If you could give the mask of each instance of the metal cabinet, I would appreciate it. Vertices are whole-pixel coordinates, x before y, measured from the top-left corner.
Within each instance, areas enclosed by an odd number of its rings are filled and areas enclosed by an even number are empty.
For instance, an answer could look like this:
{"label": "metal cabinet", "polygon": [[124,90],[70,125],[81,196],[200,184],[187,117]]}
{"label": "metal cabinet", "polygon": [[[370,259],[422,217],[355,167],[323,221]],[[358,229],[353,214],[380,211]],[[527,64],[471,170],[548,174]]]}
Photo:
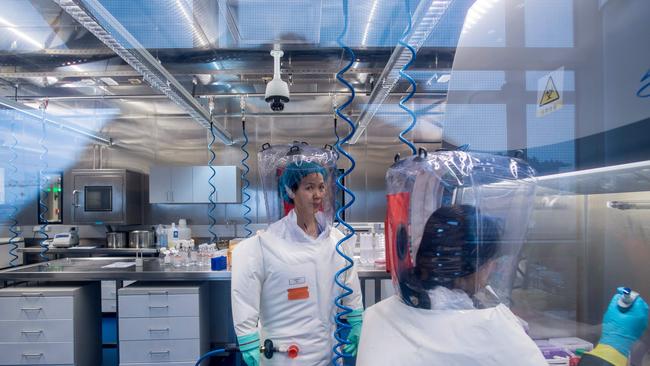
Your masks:
{"label": "metal cabinet", "polygon": [[142,174],[123,169],[78,169],[71,172],[72,184],[73,189],[71,193],[72,205],[72,222],[76,224],[140,224],[142,219],[141,207],[142,179]]}
{"label": "metal cabinet", "polygon": [[[213,180],[216,190],[215,196],[213,198],[216,203],[241,203],[241,172],[238,166],[212,166],[215,170],[215,176]],[[194,187],[194,203],[210,203],[210,194],[212,190],[208,180],[213,173],[209,166],[193,166]]]}
{"label": "metal cabinet", "polygon": [[99,302],[99,287],[96,283],[77,286],[33,287],[20,287],[0,289],[0,365],[60,365],[93,366],[101,364],[101,316]]}
{"label": "metal cabinet", "polygon": [[[209,203],[212,189],[208,181],[213,172],[209,166],[154,166],[150,167],[149,203]],[[213,181],[216,190],[212,198],[217,203],[241,203],[241,176],[240,169],[235,166],[212,166],[215,170],[215,177]]]}
{"label": "metal cabinet", "polygon": [[209,350],[209,300],[208,287],[201,283],[171,283],[137,282],[118,291],[119,311],[119,345],[121,366],[151,364],[168,366],[177,365],[194,364],[201,355]]}
{"label": "metal cabinet", "polygon": [[149,203],[193,203],[193,178],[191,166],[152,166],[150,169],[150,185],[149,190],[150,194]]}

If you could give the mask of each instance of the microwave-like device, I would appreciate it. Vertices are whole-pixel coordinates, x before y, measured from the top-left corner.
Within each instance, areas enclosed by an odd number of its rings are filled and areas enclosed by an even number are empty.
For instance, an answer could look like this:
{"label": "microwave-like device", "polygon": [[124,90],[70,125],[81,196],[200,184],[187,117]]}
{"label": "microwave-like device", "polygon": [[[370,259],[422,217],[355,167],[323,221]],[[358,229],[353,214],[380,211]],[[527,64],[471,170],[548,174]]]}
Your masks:
{"label": "microwave-like device", "polygon": [[72,204],[71,216],[73,224],[122,225],[142,224],[142,174],[124,169],[76,169],[71,171],[71,180],[73,188],[71,200]]}

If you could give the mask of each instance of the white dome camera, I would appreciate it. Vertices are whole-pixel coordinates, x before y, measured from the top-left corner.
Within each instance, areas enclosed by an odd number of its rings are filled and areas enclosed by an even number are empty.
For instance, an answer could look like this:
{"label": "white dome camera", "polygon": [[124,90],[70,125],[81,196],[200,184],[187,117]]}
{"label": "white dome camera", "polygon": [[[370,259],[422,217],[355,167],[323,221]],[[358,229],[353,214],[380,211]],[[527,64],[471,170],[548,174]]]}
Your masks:
{"label": "white dome camera", "polygon": [[284,108],[284,104],[289,102],[289,91],[288,84],[281,79],[280,66],[280,59],[283,55],[283,51],[279,50],[272,50],[271,54],[274,58],[274,75],[272,80],[266,85],[265,100],[266,102],[270,103],[270,106],[273,111],[282,111]]}

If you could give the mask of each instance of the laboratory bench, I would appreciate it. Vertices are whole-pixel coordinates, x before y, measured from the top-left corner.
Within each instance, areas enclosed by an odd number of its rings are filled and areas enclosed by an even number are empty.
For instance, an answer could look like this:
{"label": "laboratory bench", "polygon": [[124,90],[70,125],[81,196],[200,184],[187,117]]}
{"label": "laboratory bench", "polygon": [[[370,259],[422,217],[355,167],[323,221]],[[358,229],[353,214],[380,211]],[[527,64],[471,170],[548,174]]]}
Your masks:
{"label": "laboratory bench", "polygon": [[[231,275],[230,271],[212,271],[209,266],[192,266],[174,267],[155,257],[143,258],[143,266],[136,266],[134,257],[91,257],[87,258],[66,258],[16,267],[0,271],[0,281],[4,281],[5,290],[18,289],[27,289],[31,287],[6,287],[9,282],[27,282],[50,287],[64,286],[71,282],[78,283],[101,283],[101,306],[104,316],[112,317],[116,333],[118,328],[126,329],[124,335],[132,333],[128,327],[138,322],[149,324],[149,328],[169,330],[169,334],[147,333],[145,338],[130,339],[118,337],[119,348],[114,340],[110,345],[125,365],[138,364],[147,360],[151,362],[169,358],[169,364],[175,364],[172,360],[176,357],[182,358],[187,356],[179,355],[171,340],[180,337],[187,331],[184,327],[194,324],[203,317],[198,312],[205,312],[206,306],[202,305],[193,310],[191,315],[198,318],[177,318],[188,314],[174,312],[174,305],[186,312],[190,303],[191,296],[201,296],[202,290],[192,289],[190,295],[173,295],[179,290],[178,286],[187,287],[194,283],[204,283],[208,288],[209,301],[200,301],[200,304],[209,303],[210,345],[222,345],[234,341],[234,332],[231,328],[232,321],[229,297]],[[375,302],[380,300],[380,281],[391,277],[382,269],[359,267],[358,274],[364,291],[366,279],[375,281]],[[207,335],[203,334],[194,337],[187,349],[198,350],[205,351]],[[141,299],[148,313],[133,313],[134,310],[127,310],[131,299]],[[177,304],[172,301],[177,297],[186,299]],[[170,312],[162,317],[154,311],[164,311]],[[143,287],[155,282],[157,288]],[[135,345],[146,345],[145,352]],[[166,303],[148,303],[164,299]],[[192,334],[202,334],[193,327]],[[181,321],[190,319],[195,323]],[[155,341],[155,337],[163,337]],[[106,345],[103,352],[107,352]]]}
{"label": "laboratory bench", "polygon": [[[119,289],[122,281],[141,281],[145,280],[166,281],[230,281],[231,275],[229,271],[213,271],[207,266],[192,266],[174,267],[164,263],[158,258],[144,258],[142,267],[136,267],[134,258],[124,257],[91,257],[89,258],[65,258],[7,269],[0,271],[0,281],[116,281]],[[379,301],[381,297],[380,285],[382,280],[391,277],[384,269],[360,266],[357,271],[361,282],[362,293],[365,293],[365,284],[366,280],[374,281],[375,295],[375,302]],[[76,249],[65,249],[72,252]],[[135,249],[119,249],[123,250],[137,250]]]}
{"label": "laboratory bench", "polygon": [[[134,248],[111,248],[99,246],[87,245],[82,246],[76,246],[65,248],[48,248],[46,255],[50,256],[54,259],[59,259],[70,256],[82,256],[86,257],[103,256],[111,256],[115,257],[122,256],[134,256],[137,254],[141,254],[144,256],[157,256],[159,252],[159,248],[144,248],[140,249]],[[30,247],[20,248],[16,250],[24,255],[33,254],[37,255],[41,253],[42,248],[35,246]]]}

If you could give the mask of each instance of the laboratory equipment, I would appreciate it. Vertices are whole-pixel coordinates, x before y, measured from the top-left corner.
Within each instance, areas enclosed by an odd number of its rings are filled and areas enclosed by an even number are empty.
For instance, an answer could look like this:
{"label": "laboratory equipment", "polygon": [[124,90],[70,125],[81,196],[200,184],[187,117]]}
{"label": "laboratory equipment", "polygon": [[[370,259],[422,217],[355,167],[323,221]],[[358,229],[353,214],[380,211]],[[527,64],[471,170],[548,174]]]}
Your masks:
{"label": "laboratory equipment", "polygon": [[140,224],[142,220],[141,214],[142,174],[124,169],[76,169],[71,172],[72,185],[72,222],[76,224]]}
{"label": "laboratory equipment", "polygon": [[627,287],[617,287],[617,292],[621,295],[617,303],[618,307],[623,311],[625,311],[631,307],[634,303],[634,302],[639,296],[638,292],[634,291]]}
{"label": "laboratory equipment", "polygon": [[270,53],[274,60],[274,72],[273,79],[266,84],[265,101],[270,104],[271,110],[276,112],[283,111],[285,103],[288,103],[290,99],[288,84],[281,79],[280,60],[284,54],[282,50],[274,49]]}
{"label": "laboratory equipment", "polygon": [[79,238],[78,233],[75,227],[73,227],[67,232],[55,234],[52,240],[52,246],[57,247],[62,247],[62,248],[74,246],[79,243]]}
{"label": "laboratory equipment", "polygon": [[168,240],[167,231],[164,227],[163,225],[159,224],[156,228],[156,246],[160,248],[166,248],[168,245]]}
{"label": "laboratory equipment", "polygon": [[129,232],[129,248],[150,248],[154,246],[154,236],[152,231],[146,230],[136,230]]}
{"label": "laboratory equipment", "polygon": [[112,248],[126,248],[127,246],[127,239],[126,241],[127,233],[125,232],[106,232],[107,247]]}
{"label": "laboratory equipment", "polygon": [[185,219],[179,219],[178,228],[178,238],[176,239],[183,240],[190,240],[191,238],[191,230],[187,225],[187,223]]}

